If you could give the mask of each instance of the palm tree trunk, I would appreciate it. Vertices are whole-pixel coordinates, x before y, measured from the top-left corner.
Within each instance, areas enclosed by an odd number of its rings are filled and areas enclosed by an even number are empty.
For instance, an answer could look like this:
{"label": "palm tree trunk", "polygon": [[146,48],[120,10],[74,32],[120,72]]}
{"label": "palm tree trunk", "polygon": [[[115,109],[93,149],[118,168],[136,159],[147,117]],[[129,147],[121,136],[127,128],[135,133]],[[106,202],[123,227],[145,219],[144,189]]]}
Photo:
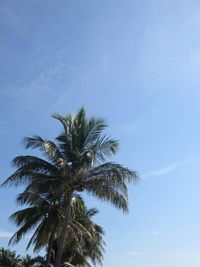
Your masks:
{"label": "palm tree trunk", "polygon": [[65,210],[66,210],[65,215],[62,226],[60,236],[58,242],[58,251],[57,253],[55,267],[61,267],[61,261],[64,248],[66,237],[67,239],[68,233],[67,229],[68,227],[70,219],[71,207],[72,195],[74,194],[71,192],[66,195],[65,202],[66,205]]}
{"label": "palm tree trunk", "polygon": [[51,255],[52,249],[54,238],[54,229],[52,226],[52,228],[48,244],[47,252],[47,256],[46,260],[45,267],[49,267],[50,265]]}

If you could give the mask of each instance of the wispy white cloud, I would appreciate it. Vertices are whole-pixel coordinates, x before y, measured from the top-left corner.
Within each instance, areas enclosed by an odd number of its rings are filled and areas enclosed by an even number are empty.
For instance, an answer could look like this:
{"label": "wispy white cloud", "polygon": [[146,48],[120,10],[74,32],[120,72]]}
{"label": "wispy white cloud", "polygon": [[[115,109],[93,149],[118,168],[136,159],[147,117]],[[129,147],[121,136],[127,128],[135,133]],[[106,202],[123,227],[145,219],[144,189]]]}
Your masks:
{"label": "wispy white cloud", "polygon": [[12,30],[15,34],[15,35],[22,36],[27,33],[28,29],[23,16],[19,16],[15,10],[16,9],[6,6],[5,6],[1,8],[0,13],[0,21],[10,29],[8,30]]}
{"label": "wispy white cloud", "polygon": [[0,238],[11,238],[13,234],[12,232],[2,231],[0,231]]}
{"label": "wispy white cloud", "polygon": [[161,176],[172,172],[177,169],[177,164],[173,164],[169,165],[165,167],[155,170],[151,172],[148,172],[143,175],[143,178],[145,178],[153,176]]}
{"label": "wispy white cloud", "polygon": [[200,256],[200,251],[191,251],[187,252],[184,252],[183,255],[186,256]]}
{"label": "wispy white cloud", "polygon": [[160,234],[160,232],[158,231],[154,231],[151,233],[155,236],[161,235]]}
{"label": "wispy white cloud", "polygon": [[123,134],[131,135],[136,133],[136,131],[137,133],[139,129],[139,125],[135,123],[130,124],[132,123],[128,124],[127,124],[120,127],[121,132],[125,133]]}
{"label": "wispy white cloud", "polygon": [[154,116],[156,114],[160,111],[160,107],[156,106],[154,106],[151,108],[146,110],[138,117],[136,121],[134,121],[120,125],[119,130],[123,133],[127,135],[131,135],[136,134],[139,132],[145,130],[143,129],[144,119],[145,119],[150,116]]}
{"label": "wispy white cloud", "polygon": [[186,161],[181,161],[170,164],[162,168],[149,172],[143,174],[142,177],[144,178],[162,176],[173,172],[181,167],[183,167],[200,161],[200,157],[196,157],[198,158],[193,158]]}
{"label": "wispy white cloud", "polygon": [[141,252],[139,251],[129,251],[128,254],[133,256],[137,256],[141,255]]}
{"label": "wispy white cloud", "polygon": [[8,24],[12,25],[16,25],[18,24],[18,20],[16,16],[16,15],[11,8],[6,7],[2,7],[0,11],[0,20],[5,23]]}
{"label": "wispy white cloud", "polygon": [[[11,238],[13,236],[14,232],[11,232],[0,230],[0,238]],[[29,238],[28,239],[32,237],[32,235],[31,234],[27,234],[25,237],[25,238]]]}
{"label": "wispy white cloud", "polygon": [[[9,97],[14,103],[18,111],[30,110],[36,107],[34,106],[40,106],[45,105],[45,110],[49,109],[56,108],[55,109],[61,105],[64,106],[71,96],[73,91],[68,89],[65,90],[61,88],[59,83],[60,81],[60,73],[63,73],[65,67],[60,63],[56,61],[56,66],[47,66],[42,63],[40,65],[38,62],[38,68],[40,69],[40,73],[38,75],[35,79],[31,79],[24,84],[16,90],[16,88],[12,87],[5,90],[1,90],[0,96],[8,98]],[[54,89],[57,85],[57,90]],[[56,80],[58,83],[56,86]]]}

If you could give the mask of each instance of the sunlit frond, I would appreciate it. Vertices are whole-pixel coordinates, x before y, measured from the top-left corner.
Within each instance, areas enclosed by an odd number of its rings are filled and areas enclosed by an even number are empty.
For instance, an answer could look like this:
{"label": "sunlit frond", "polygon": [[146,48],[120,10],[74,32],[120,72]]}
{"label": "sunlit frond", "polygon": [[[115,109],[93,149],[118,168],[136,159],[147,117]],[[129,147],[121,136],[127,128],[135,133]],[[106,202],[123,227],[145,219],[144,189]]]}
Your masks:
{"label": "sunlit frond", "polygon": [[116,190],[114,190],[112,186],[104,185],[103,185],[100,187],[96,187],[95,184],[93,186],[92,184],[87,187],[87,192],[92,195],[103,201],[109,202],[115,206],[117,208],[122,210],[123,212],[127,212],[128,210],[128,204],[127,197]]}
{"label": "sunlit frond", "polygon": [[25,137],[23,141],[25,145],[26,148],[39,148],[44,154],[53,164],[58,165],[60,160],[64,158],[63,157],[55,143],[49,140],[45,140],[41,138],[42,137],[35,135],[37,136],[29,137]]}

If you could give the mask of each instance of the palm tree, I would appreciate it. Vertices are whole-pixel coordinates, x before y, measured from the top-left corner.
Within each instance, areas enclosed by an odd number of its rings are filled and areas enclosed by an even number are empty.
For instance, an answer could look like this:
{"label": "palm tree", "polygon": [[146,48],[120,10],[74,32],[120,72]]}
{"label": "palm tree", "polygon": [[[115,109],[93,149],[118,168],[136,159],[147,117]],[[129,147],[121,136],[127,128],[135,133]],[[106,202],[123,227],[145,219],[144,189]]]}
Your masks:
{"label": "palm tree", "polygon": [[[61,266],[72,266],[91,267],[89,261],[95,265],[98,263],[102,263],[104,248],[105,242],[104,244],[103,237],[104,231],[100,226],[92,221],[93,216],[95,216],[98,212],[98,210],[94,208],[90,209],[86,207],[84,202],[80,196],[75,199],[75,204],[73,210],[74,215],[69,227],[69,233],[68,238],[65,242],[63,256],[62,254]],[[51,261],[54,265],[58,250],[58,241],[59,240],[55,239],[53,245],[53,251]]]}
{"label": "palm tree", "polygon": [[42,256],[38,256],[33,258],[31,256],[27,255],[26,256],[21,258],[20,255],[16,255],[16,252],[9,249],[4,249],[2,246],[0,249],[0,267],[40,267],[44,266],[44,259]]}
{"label": "palm tree", "polygon": [[[10,238],[9,244],[14,244],[19,242],[23,236],[27,234],[30,230],[36,228],[27,246],[27,250],[32,244],[35,252],[47,245],[47,255],[45,263],[45,266],[49,266],[52,252],[52,246],[55,241],[56,235],[59,230],[59,217],[63,216],[59,209],[59,205],[52,204],[52,199],[47,195],[42,197],[41,195],[31,192],[26,191],[18,196],[17,199],[18,204],[25,204],[29,206],[12,214],[10,218],[19,228],[17,232]],[[76,249],[78,246],[80,252],[80,244],[84,245],[82,240],[86,240],[85,246],[89,243],[91,248],[89,256],[95,262],[96,260],[101,261],[103,254],[103,241],[101,236],[103,232],[102,228],[91,221],[91,219],[98,211],[95,209],[87,209],[83,200],[81,197],[75,194],[73,198],[71,209],[71,220],[69,226],[70,240],[70,244],[76,244]],[[34,263],[35,258],[33,259],[28,256],[24,259],[23,266]],[[67,246],[70,247],[69,254],[73,251],[71,246]],[[52,228],[54,230],[50,232]],[[87,249],[88,253],[89,249]],[[85,258],[86,253],[84,255]]]}
{"label": "palm tree", "polygon": [[45,263],[45,261],[43,257],[42,256],[38,256],[33,258],[29,255],[24,256],[26,257],[22,257],[21,262],[21,267],[43,267]]}
{"label": "palm tree", "polygon": [[9,250],[11,249],[4,249],[2,246],[0,249],[0,267],[21,267],[21,260],[19,255],[16,255],[16,252],[14,251]]}
{"label": "palm tree", "polygon": [[60,217],[63,217],[60,208],[60,204],[51,193],[47,194],[40,194],[30,190],[22,193],[18,195],[17,199],[17,203],[21,205],[25,204],[27,207],[18,211],[14,213],[10,216],[10,220],[16,224],[19,228],[10,239],[9,244],[13,245],[19,242],[23,236],[32,230],[35,230],[27,246],[27,250],[32,244],[35,252],[39,251],[42,248],[47,247],[47,257],[45,266],[49,266],[50,258],[52,247],[56,232],[59,228]]}
{"label": "palm tree", "polygon": [[21,263],[22,266],[25,267],[32,267],[35,262],[34,262],[32,257],[30,255],[26,255],[26,256],[22,258]]}
{"label": "palm tree", "polygon": [[22,156],[16,157],[13,161],[13,165],[18,168],[4,183],[4,185],[16,184],[14,185],[27,184],[27,189],[45,187],[48,193],[49,185],[62,195],[63,202],[61,207],[65,214],[61,224],[61,229],[58,241],[58,251],[56,261],[56,267],[60,267],[64,246],[68,233],[67,229],[69,225],[71,212],[71,203],[74,192],[86,192],[104,201],[110,202],[116,207],[123,210],[124,212],[128,210],[128,198],[126,182],[135,182],[139,180],[136,172],[130,170],[117,163],[107,162],[107,159],[116,153],[118,148],[118,142],[106,136],[105,131],[107,126],[103,120],[93,118],[87,119],[83,107],[75,116],[69,115],[65,117],[58,115],[52,116],[56,119],[60,121],[63,127],[63,132],[56,138],[57,144],[49,140],[45,140],[38,136],[25,138],[26,148],[38,148],[42,150],[48,161],[41,158],[30,156]]}
{"label": "palm tree", "polygon": [[62,257],[62,261],[63,265],[70,264],[76,266],[90,266],[88,259],[95,265],[98,263],[102,263],[104,248],[105,242],[104,244],[103,237],[104,231],[100,226],[92,221],[93,216],[95,216],[98,212],[98,210],[94,208],[88,209],[85,205],[84,201],[80,197],[76,200],[76,204],[74,212],[74,218],[70,225],[69,235],[67,240],[65,241],[65,245],[64,252]]}

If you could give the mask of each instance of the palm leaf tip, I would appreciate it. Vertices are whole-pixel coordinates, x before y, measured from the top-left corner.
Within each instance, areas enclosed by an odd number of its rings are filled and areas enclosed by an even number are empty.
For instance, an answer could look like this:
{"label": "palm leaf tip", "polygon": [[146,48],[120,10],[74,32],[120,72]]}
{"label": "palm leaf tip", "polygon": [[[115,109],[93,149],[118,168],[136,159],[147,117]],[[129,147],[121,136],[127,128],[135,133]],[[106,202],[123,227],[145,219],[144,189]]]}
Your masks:
{"label": "palm leaf tip", "polygon": [[40,136],[36,135],[33,136],[29,137],[25,137],[22,141],[22,142],[24,145],[26,149],[31,148],[41,148],[42,141],[43,143],[44,141]]}
{"label": "palm leaf tip", "polygon": [[133,183],[136,184],[141,181],[141,177],[137,171],[135,171],[127,169],[128,171],[128,176],[127,174],[128,180],[128,181]]}

